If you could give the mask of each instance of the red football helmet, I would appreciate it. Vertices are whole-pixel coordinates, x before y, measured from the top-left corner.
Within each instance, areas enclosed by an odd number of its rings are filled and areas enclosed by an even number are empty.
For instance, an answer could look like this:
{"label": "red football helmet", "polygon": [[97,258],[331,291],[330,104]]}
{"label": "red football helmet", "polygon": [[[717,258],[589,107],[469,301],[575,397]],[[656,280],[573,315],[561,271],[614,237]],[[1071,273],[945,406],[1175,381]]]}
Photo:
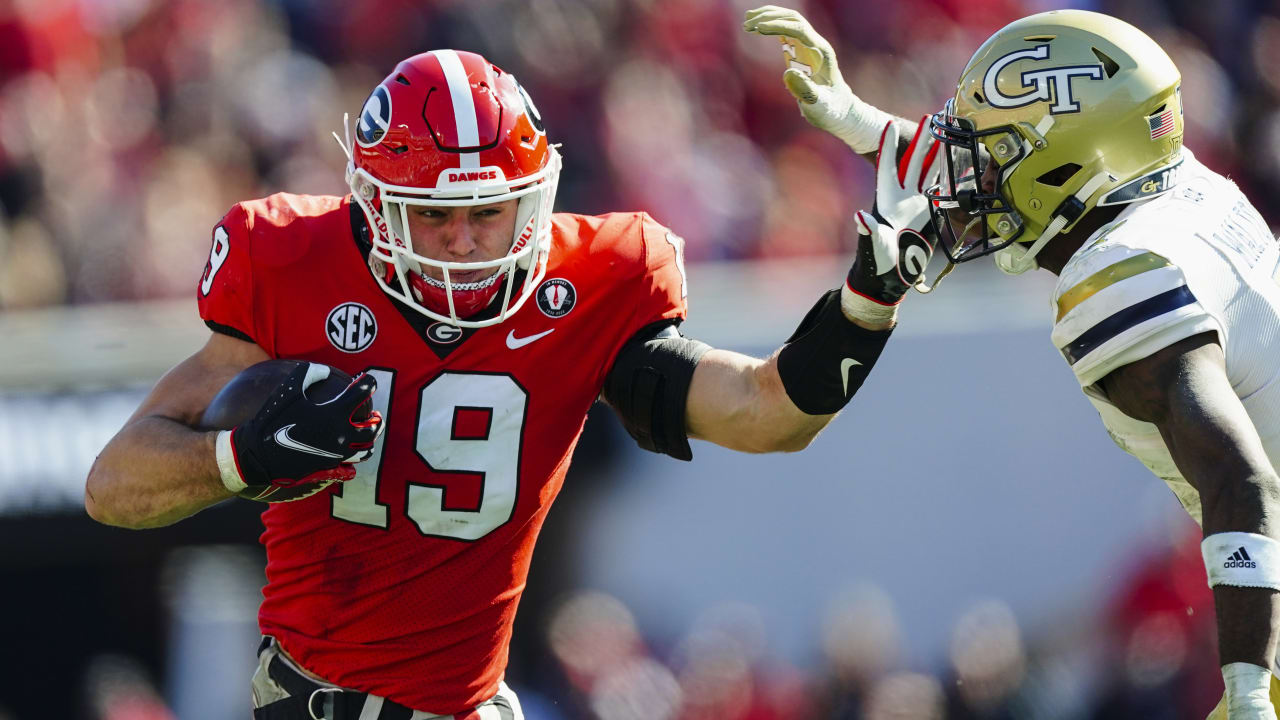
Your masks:
{"label": "red football helmet", "polygon": [[[500,323],[519,309],[535,290],[544,275],[550,240],[551,213],[560,169],[559,153],[548,142],[538,111],[515,78],[475,53],[440,49],[405,59],[372,91],[352,132],[348,127],[348,183],[371,228],[370,264],[377,282],[388,293],[433,319],[464,327],[481,327]],[[407,214],[407,206],[474,206],[500,202],[519,198],[514,235],[507,255],[496,260],[477,262],[448,262],[414,253]],[[493,270],[475,282],[452,282],[451,273]],[[496,314],[476,321],[468,319],[491,305],[503,291]],[[438,269],[439,279],[426,273],[428,267]]]}

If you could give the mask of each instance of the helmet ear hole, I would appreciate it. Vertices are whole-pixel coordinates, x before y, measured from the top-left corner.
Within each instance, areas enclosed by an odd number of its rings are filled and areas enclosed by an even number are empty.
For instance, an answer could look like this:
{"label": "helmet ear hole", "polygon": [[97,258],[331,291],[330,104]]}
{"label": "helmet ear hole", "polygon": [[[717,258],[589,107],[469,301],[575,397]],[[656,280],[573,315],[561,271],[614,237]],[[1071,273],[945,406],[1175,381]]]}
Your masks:
{"label": "helmet ear hole", "polygon": [[1075,163],[1066,163],[1043,174],[1036,179],[1036,182],[1051,187],[1060,187],[1067,183],[1075,174],[1081,170],[1082,166]]}

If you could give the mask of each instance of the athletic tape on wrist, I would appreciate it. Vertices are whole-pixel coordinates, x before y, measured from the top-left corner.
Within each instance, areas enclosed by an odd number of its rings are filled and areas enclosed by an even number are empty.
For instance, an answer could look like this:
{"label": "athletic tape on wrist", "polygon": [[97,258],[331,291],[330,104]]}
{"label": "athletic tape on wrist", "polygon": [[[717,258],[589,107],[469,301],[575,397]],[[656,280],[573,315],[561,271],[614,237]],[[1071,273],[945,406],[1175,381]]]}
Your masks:
{"label": "athletic tape on wrist", "polygon": [[1220,585],[1240,587],[1256,587],[1280,590],[1280,542],[1263,535],[1244,532],[1225,532],[1206,536],[1201,546],[1210,588]]}
{"label": "athletic tape on wrist", "polygon": [[841,306],[840,290],[830,290],[813,306],[779,353],[777,364],[780,378],[791,401],[802,411],[812,415],[832,414],[843,408],[857,391],[876,362],[891,334],[891,330],[873,331],[857,326],[845,316]]}
{"label": "athletic tape on wrist", "polygon": [[1236,662],[1222,666],[1221,670],[1225,685],[1228,715],[1232,717],[1265,717],[1265,715],[1251,714],[1262,710],[1274,712],[1270,699],[1271,673],[1269,669],[1247,662]]}
{"label": "athletic tape on wrist", "polygon": [[232,443],[232,431],[224,430],[219,432],[216,438],[215,455],[223,484],[230,492],[238,493],[247,487],[239,472]]}
{"label": "athletic tape on wrist", "polygon": [[841,306],[845,315],[850,318],[856,318],[872,325],[888,325],[896,322],[898,310],[898,304],[888,305],[870,299],[855,292],[846,284],[841,290]]}
{"label": "athletic tape on wrist", "polygon": [[894,120],[894,116],[854,96],[849,110],[842,120],[841,125],[836,134],[858,154],[870,154],[878,149],[881,135],[886,124]]}

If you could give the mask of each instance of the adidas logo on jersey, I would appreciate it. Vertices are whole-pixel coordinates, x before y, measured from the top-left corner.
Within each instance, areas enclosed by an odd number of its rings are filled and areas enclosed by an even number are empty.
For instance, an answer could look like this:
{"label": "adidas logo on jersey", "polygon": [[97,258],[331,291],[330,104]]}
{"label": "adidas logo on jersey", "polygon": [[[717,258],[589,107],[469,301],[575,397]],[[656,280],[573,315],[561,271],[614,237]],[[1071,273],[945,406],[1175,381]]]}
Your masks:
{"label": "adidas logo on jersey", "polygon": [[1223,568],[1257,568],[1256,562],[1251,559],[1244,547],[1240,547],[1237,551],[1232,554],[1225,562]]}

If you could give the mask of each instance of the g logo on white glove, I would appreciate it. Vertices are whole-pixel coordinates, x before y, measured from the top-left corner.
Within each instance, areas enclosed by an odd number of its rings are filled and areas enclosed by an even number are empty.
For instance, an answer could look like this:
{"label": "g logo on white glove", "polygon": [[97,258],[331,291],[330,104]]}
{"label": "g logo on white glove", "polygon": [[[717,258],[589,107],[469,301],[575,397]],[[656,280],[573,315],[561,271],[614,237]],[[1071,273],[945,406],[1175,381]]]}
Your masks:
{"label": "g logo on white glove", "polygon": [[[923,234],[931,223],[929,201],[920,191],[936,180],[939,171],[936,142],[926,131],[928,117],[921,120],[901,159],[897,159],[898,130],[894,122],[887,123],[882,133],[877,163],[876,201],[871,212],[859,211],[855,217],[860,234],[858,255],[848,277],[847,286],[849,293],[882,306],[896,306],[909,288],[919,282],[933,253],[933,245]],[[864,319],[881,316],[885,312],[872,307],[856,308],[866,304],[853,297],[845,299],[846,309]]]}

